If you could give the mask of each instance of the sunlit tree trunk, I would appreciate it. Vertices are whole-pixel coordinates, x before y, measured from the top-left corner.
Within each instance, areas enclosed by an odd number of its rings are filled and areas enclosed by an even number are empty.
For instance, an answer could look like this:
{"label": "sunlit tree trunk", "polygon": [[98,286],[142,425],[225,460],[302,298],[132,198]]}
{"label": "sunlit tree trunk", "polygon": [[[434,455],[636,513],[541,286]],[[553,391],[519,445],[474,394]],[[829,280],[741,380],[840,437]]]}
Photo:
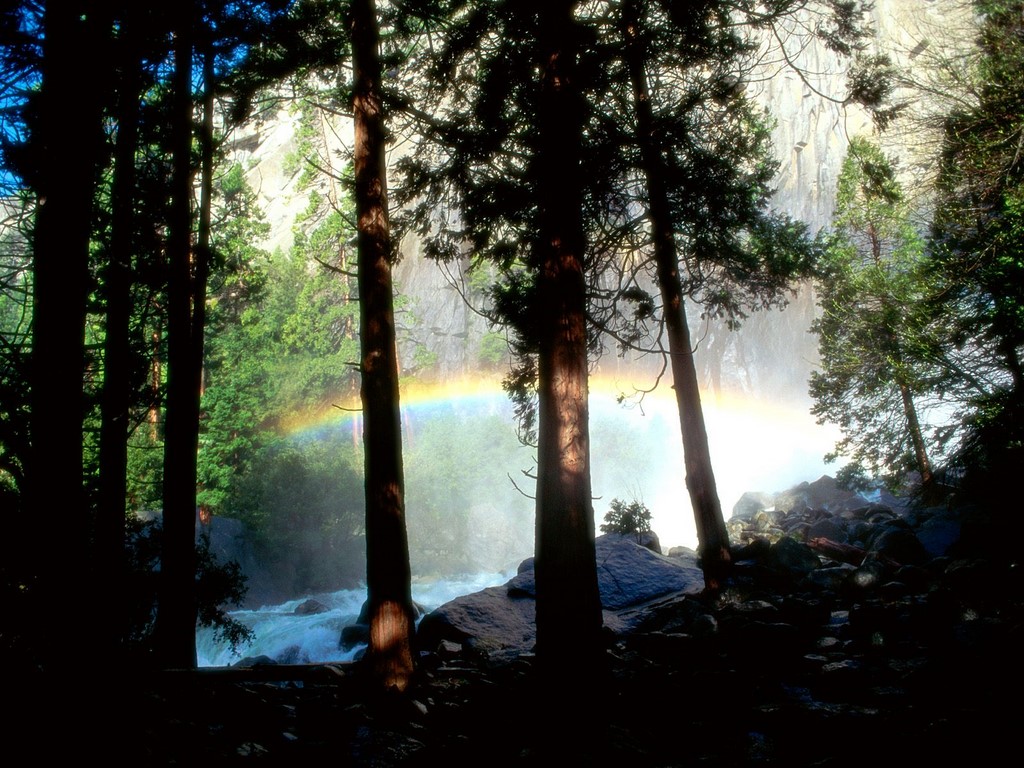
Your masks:
{"label": "sunlit tree trunk", "polygon": [[353,60],[354,172],[358,238],[357,260],[360,307],[361,381],[365,481],[367,588],[370,632],[367,659],[374,685],[384,690],[406,690],[413,673],[412,641],[414,619],[406,526],[397,358],[391,267],[391,242],[386,192],[384,115],[382,109],[378,25],[374,0],[354,0],[351,9],[352,56]]}
{"label": "sunlit tree trunk", "polygon": [[907,419],[909,432],[914,450],[915,458],[921,478],[922,486],[930,486],[933,480],[933,475],[929,458],[927,453],[920,423],[909,386],[900,383],[900,391],[905,415]]}
{"label": "sunlit tree trunk", "polygon": [[685,481],[694,515],[706,588],[715,592],[728,571],[731,560],[728,537],[714,475],[679,272],[679,258],[663,164],[654,136],[654,125],[639,29],[640,20],[636,2],[628,2],[624,11],[624,32],[627,43],[626,54],[631,79],[639,140],[647,185],[648,211],[652,232],[658,284],[662,299],[664,319],[669,346],[670,364],[684,450]]}
{"label": "sunlit tree trunk", "polygon": [[[907,424],[907,431],[913,448],[916,467],[920,476],[922,489],[929,498],[934,491],[934,476],[914,398],[914,394],[910,384],[902,373],[898,373],[896,379]],[[890,335],[890,342],[892,346],[891,354],[899,369],[903,369],[903,355],[900,345],[900,340],[894,335]]]}
{"label": "sunlit tree trunk", "polygon": [[540,79],[541,96],[536,173],[540,219],[536,256],[539,335],[538,473],[536,508],[536,618],[538,662],[550,673],[573,678],[599,660],[602,617],[596,570],[589,439],[587,334],[583,256],[586,245],[581,220],[583,182],[580,167],[584,103],[576,81],[579,31],[573,17],[574,1],[541,2]]}
{"label": "sunlit tree trunk", "polygon": [[161,583],[156,626],[158,650],[161,664],[168,668],[194,668],[197,662],[195,637],[197,610],[195,575],[196,462],[199,396],[194,355],[191,227],[192,219],[191,147],[193,128],[191,87],[194,5],[187,3],[177,10],[174,47],[175,67],[172,85],[174,123],[171,127],[172,147],[172,204],[168,220],[167,377],[164,440],[163,521],[163,545],[161,561]]}

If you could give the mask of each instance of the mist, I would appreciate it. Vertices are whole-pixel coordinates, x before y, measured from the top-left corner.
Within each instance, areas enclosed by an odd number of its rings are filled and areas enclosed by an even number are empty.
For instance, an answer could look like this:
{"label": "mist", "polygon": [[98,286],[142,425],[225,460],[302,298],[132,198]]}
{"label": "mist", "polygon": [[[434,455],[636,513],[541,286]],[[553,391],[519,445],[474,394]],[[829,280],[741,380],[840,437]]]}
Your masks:
{"label": "mist", "polygon": [[[503,571],[533,553],[535,451],[517,439],[512,408],[498,383],[478,379],[461,386],[449,386],[430,397],[422,391],[402,408],[405,449],[407,517],[414,572],[424,577],[443,572]],[[596,378],[591,381],[590,420],[593,506],[597,530],[613,499],[643,502],[652,512],[652,526],[665,551],[677,545],[697,549],[697,537],[686,487],[679,422],[673,392],[667,386],[646,395],[640,402],[618,400],[623,388],[613,380]],[[719,495],[727,520],[735,503],[748,491],[777,492],[833,471],[822,459],[838,437],[833,429],[816,424],[807,409],[791,401],[774,402],[743,395],[726,394],[706,397],[704,412]]]}

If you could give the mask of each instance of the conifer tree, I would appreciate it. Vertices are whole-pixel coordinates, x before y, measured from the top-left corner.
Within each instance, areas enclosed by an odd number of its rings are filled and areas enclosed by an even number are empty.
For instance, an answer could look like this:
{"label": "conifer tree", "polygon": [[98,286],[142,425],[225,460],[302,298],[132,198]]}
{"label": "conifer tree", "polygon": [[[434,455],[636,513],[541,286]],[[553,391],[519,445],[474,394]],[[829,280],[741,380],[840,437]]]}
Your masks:
{"label": "conifer tree", "polygon": [[[214,129],[217,90],[221,80],[216,64],[218,57],[232,58],[237,50],[253,40],[261,27],[247,16],[260,6],[189,2],[175,8],[169,19],[173,48],[173,74],[169,89],[171,106],[170,150],[172,191],[167,224],[167,374],[164,434],[163,495],[163,546],[161,560],[161,592],[155,628],[159,656],[163,665],[187,669],[196,666],[196,626],[198,617],[196,532],[198,479],[197,459],[206,318],[207,284],[212,261],[211,234],[212,182],[216,157]],[[194,80],[198,73],[202,97],[196,103]],[[193,206],[196,171],[199,179],[198,205]],[[193,164],[193,143],[198,139],[199,161]],[[202,114],[200,129],[196,128],[194,114]],[[193,61],[198,56],[202,66],[194,72]]]}
{"label": "conifer tree", "polygon": [[536,543],[537,619],[537,654],[552,674],[569,675],[573,685],[579,683],[573,671],[600,663],[601,607],[596,578],[595,525],[591,491],[588,392],[588,334],[586,314],[586,238],[582,222],[584,193],[583,130],[586,118],[585,86],[579,60],[584,31],[575,21],[576,2],[539,2],[536,62],[539,70],[536,151],[530,160],[537,197],[537,238],[527,259],[535,280],[538,397]]}
{"label": "conifer tree", "polygon": [[412,649],[414,621],[406,524],[398,372],[391,273],[392,254],[385,163],[385,116],[381,90],[381,71],[377,12],[374,0],[353,0],[350,10],[353,79],[352,106],[354,121],[354,193],[357,221],[357,262],[360,304],[361,388],[363,426],[366,517],[366,544],[369,640],[367,657],[374,683],[381,689],[404,691],[410,684],[414,668]]}
{"label": "conifer tree", "polygon": [[[52,646],[48,661],[60,661],[60,629],[48,625],[54,599],[68,604],[72,615],[65,617],[77,626],[86,626],[84,610],[89,601],[92,563],[89,556],[90,532],[84,489],[83,427],[86,407],[83,385],[86,364],[85,329],[90,280],[89,246],[93,220],[93,200],[103,148],[100,114],[102,103],[90,97],[91,85],[102,75],[100,55],[79,62],[67,57],[67,51],[94,46],[102,52],[107,44],[103,14],[93,13],[86,2],[46,3],[41,19],[42,45],[39,87],[29,118],[31,142],[21,171],[37,202],[31,243],[33,260],[31,374],[31,456],[28,473],[26,514],[36,521],[53,520],[54,535],[48,546],[49,558],[37,575],[43,590],[39,598],[44,643]],[[67,600],[68,587],[82,592]]]}
{"label": "conifer tree", "polygon": [[847,457],[850,461],[840,472],[841,479],[852,482],[884,478],[894,488],[905,488],[909,471],[917,474],[915,485],[930,487],[933,475],[922,408],[935,368],[928,363],[928,319],[925,310],[932,291],[923,256],[923,240],[911,224],[908,208],[890,161],[875,144],[863,138],[852,139],[838,182],[834,227],[817,282],[821,314],[811,329],[818,334],[822,368],[811,375],[812,413],[822,422],[837,423],[844,435],[829,458]]}
{"label": "conifer tree", "polygon": [[580,677],[600,659],[601,612],[596,573],[588,414],[588,365],[595,334],[586,317],[588,275],[585,212],[593,195],[587,168],[593,169],[582,138],[593,111],[588,95],[592,76],[584,61],[590,31],[582,19],[593,9],[577,2],[425,4],[432,13],[426,15],[437,28],[438,49],[420,48],[416,59],[425,92],[408,111],[418,117],[425,136],[424,153],[405,162],[403,199],[432,258],[456,258],[467,246],[480,264],[502,276],[493,293],[495,317],[512,329],[518,360],[517,372],[507,380],[525,382],[526,401],[535,396],[537,464],[536,508],[537,658],[553,675]]}
{"label": "conifer tree", "polygon": [[196,459],[198,432],[199,370],[193,353],[197,334],[203,330],[194,326],[194,307],[206,298],[194,293],[193,280],[192,142],[193,136],[192,63],[194,48],[195,5],[189,1],[178,6],[174,19],[174,75],[171,87],[173,109],[171,130],[173,167],[167,243],[168,283],[167,295],[168,375],[164,427],[163,510],[163,543],[161,561],[161,592],[156,623],[159,657],[166,668],[192,669],[197,664],[195,630],[197,611],[195,587]]}
{"label": "conifer tree", "polygon": [[[737,325],[749,307],[783,305],[788,285],[800,275],[801,256],[807,254],[801,227],[773,215],[767,208],[768,183],[773,169],[765,129],[740,87],[752,46],[736,30],[731,13],[709,6],[699,21],[689,14],[680,15],[663,3],[626,0],[619,6],[617,32],[622,43],[623,117],[615,142],[623,148],[617,197],[640,211],[637,221],[611,221],[627,234],[618,247],[629,255],[631,269],[622,271],[610,322],[628,326],[624,346],[641,346],[652,343],[636,326],[654,312],[664,324],[668,357],[684,449],[685,481],[695,519],[706,588],[716,592],[729,569],[731,554],[712,464],[686,310],[687,303],[698,303],[707,315],[722,315]],[[651,282],[660,299],[660,313],[649,293]],[[635,307],[631,318],[621,310],[622,305]]]}
{"label": "conifer tree", "polygon": [[[806,3],[730,4],[707,2],[686,5],[644,0],[579,4],[577,9],[583,128],[580,134],[582,193],[577,196],[585,238],[584,269],[588,356],[596,360],[609,337],[623,350],[663,353],[672,372],[685,451],[685,473],[711,589],[728,571],[729,547],[709,453],[686,314],[687,303],[736,327],[751,310],[785,305],[792,283],[805,273],[812,251],[803,226],[771,211],[768,205],[775,165],[770,159],[767,120],[755,111],[743,89],[760,39],[805,11]],[[461,12],[447,11],[449,24],[438,37],[448,46],[433,48],[431,78],[441,95],[422,100],[424,152],[406,166],[409,182],[406,193],[419,234],[428,237],[428,254],[443,260],[463,255],[486,260],[501,277],[492,295],[492,318],[515,329],[519,366],[505,382],[528,426],[537,373],[536,344],[550,331],[539,318],[546,305],[534,297],[538,287],[529,256],[542,189],[533,192],[532,160],[540,144],[540,113],[530,100],[528,47],[534,21],[528,12],[515,13],[501,4],[455,4]],[[807,35],[820,34],[844,54],[851,54],[858,33],[855,9],[823,3],[812,10]],[[438,206],[458,212],[438,215]]]}
{"label": "conifer tree", "polygon": [[1021,463],[1024,438],[1024,132],[1024,83],[1020,75],[1024,62],[1024,4],[1018,0],[978,0],[972,3],[978,20],[977,69],[969,73],[970,86],[945,121],[936,210],[929,240],[929,267],[937,277],[941,288],[934,321],[944,340],[944,374],[939,385],[963,406],[953,444],[953,462],[972,492],[999,507]]}
{"label": "conifer tree", "polygon": [[140,100],[143,78],[143,15],[127,10],[114,43],[115,59],[112,68],[117,84],[113,113],[118,130],[112,151],[109,254],[104,274],[105,299],[103,373],[100,401],[99,469],[95,537],[98,576],[101,582],[112,586],[102,624],[111,654],[120,651],[127,591],[121,587],[126,576],[127,554],[126,512],[128,448],[133,400],[133,354],[131,346],[132,278],[137,170],[136,166],[139,140]]}

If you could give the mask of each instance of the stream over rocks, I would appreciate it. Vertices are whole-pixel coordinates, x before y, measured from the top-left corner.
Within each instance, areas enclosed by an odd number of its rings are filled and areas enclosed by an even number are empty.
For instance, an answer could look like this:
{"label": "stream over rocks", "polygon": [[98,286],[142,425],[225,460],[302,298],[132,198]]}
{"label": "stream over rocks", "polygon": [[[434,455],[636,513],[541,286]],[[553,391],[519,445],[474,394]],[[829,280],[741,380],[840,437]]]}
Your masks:
{"label": "stream over rocks", "polygon": [[729,522],[736,567],[719,595],[704,594],[695,552],[681,548],[660,555],[656,541],[609,536],[597,539],[606,630],[606,670],[596,670],[587,690],[560,692],[578,711],[557,709],[546,703],[534,665],[531,561],[502,583],[450,600],[424,616],[418,628],[418,671],[409,697],[383,705],[368,697],[355,662],[297,665],[255,663],[205,674],[201,681],[166,680],[161,688],[132,693],[122,732],[139,738],[126,746],[137,763],[171,765],[202,758],[233,765],[252,758],[273,766],[328,759],[358,766],[523,765],[553,764],[654,766],[703,765],[837,766],[996,764],[1015,752],[1019,724],[1024,606],[1018,554],[1007,531],[976,508],[918,508],[894,498],[849,496],[826,477],[779,494],[746,496]]}

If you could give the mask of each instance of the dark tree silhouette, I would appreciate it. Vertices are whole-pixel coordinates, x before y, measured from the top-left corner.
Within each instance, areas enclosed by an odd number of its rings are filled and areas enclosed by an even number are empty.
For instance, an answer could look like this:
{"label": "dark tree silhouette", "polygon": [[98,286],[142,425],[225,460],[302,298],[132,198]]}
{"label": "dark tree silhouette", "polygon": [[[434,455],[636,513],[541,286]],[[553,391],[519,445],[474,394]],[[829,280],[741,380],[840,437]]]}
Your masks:
{"label": "dark tree silhouette", "polygon": [[32,236],[33,255],[31,393],[31,459],[29,468],[27,513],[32,520],[52,522],[46,566],[37,571],[44,591],[40,599],[43,652],[50,661],[59,661],[64,640],[62,628],[48,626],[54,604],[66,605],[70,613],[59,618],[84,627],[90,596],[89,524],[83,488],[83,438],[86,299],[90,288],[89,249],[96,169],[103,138],[100,128],[100,102],[91,96],[97,58],[69,59],[66,52],[104,46],[98,15],[87,14],[88,2],[47,3],[42,18],[41,84],[29,122],[32,137],[31,166],[25,170],[26,180],[35,193],[38,205]]}
{"label": "dark tree silhouette", "polygon": [[729,541],[716,485],[687,318],[674,220],[670,200],[668,174],[656,137],[657,133],[648,85],[644,44],[640,37],[640,3],[636,0],[628,0],[623,6],[622,33],[625,43],[624,52],[632,90],[637,139],[647,190],[647,207],[657,279],[668,343],[668,352],[684,450],[685,480],[694,514],[706,589],[717,592],[731,562]]}
{"label": "dark tree silhouette", "polygon": [[173,109],[170,128],[172,146],[171,207],[168,214],[167,361],[166,407],[164,420],[163,545],[161,560],[161,590],[155,629],[158,654],[163,667],[193,669],[197,664],[195,631],[197,615],[195,586],[196,454],[198,446],[199,380],[201,369],[195,356],[195,333],[203,331],[193,327],[193,307],[205,301],[193,289],[192,208],[193,191],[191,150],[193,135],[192,67],[196,16],[194,4],[186,1],[174,9],[174,70],[171,87]]}
{"label": "dark tree silhouette", "polygon": [[131,294],[136,192],[136,157],[139,139],[140,99],[143,66],[137,15],[131,5],[126,9],[114,46],[117,91],[114,112],[118,128],[113,150],[111,178],[109,253],[103,279],[106,300],[104,324],[103,373],[100,401],[99,479],[95,534],[98,579],[109,587],[101,631],[106,635],[105,650],[114,655],[119,654],[127,607],[125,599],[126,547],[127,443],[130,431],[130,417],[134,401],[132,396],[133,360],[130,331],[133,305]]}

